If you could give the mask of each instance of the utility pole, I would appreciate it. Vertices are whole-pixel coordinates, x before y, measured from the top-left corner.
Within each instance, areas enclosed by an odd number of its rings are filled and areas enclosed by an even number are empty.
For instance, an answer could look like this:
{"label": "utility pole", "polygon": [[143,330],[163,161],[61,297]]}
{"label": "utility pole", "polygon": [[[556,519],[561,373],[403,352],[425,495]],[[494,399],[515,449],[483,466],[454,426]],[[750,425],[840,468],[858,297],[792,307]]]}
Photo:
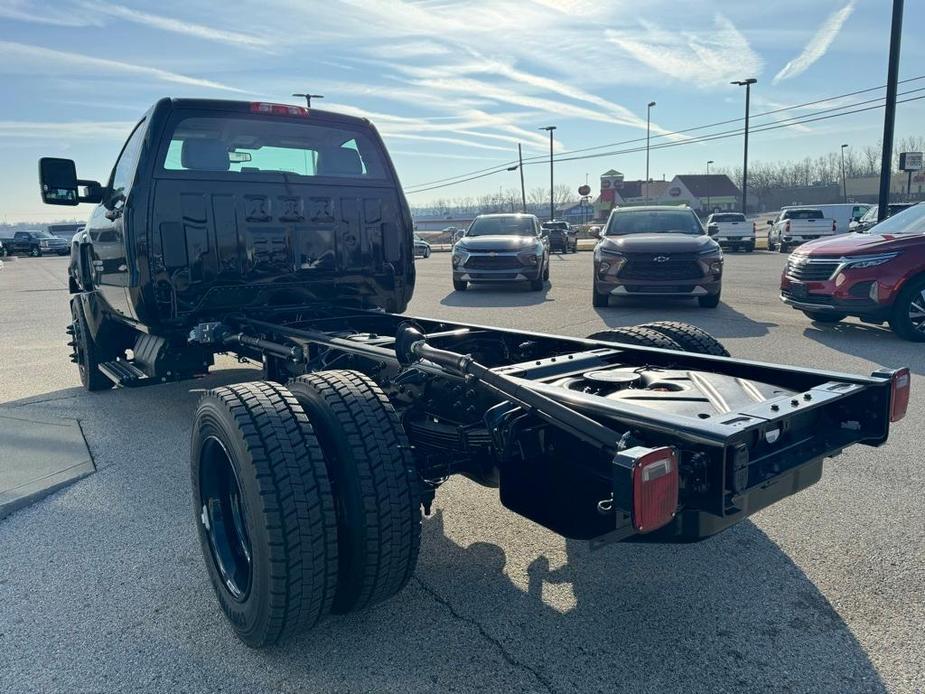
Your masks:
{"label": "utility pole", "polygon": [[647,117],[646,140],[646,163],[645,188],[646,186],[645,200],[649,202],[649,185],[650,175],[649,171],[650,155],[650,120],[651,108],[656,105],[656,101],[650,101],[647,105]]}
{"label": "utility pole", "polygon": [[324,95],[305,93],[293,93],[292,96],[298,97],[302,97],[306,99],[307,108],[311,108],[311,98],[320,99],[324,98]]}
{"label": "utility pole", "polygon": [[518,143],[518,151],[519,165],[520,177],[522,200],[522,212],[526,213],[527,211],[525,193],[525,189],[523,169],[522,150],[521,143]]}
{"label": "utility pole", "polygon": [[878,212],[878,222],[886,218],[889,204],[895,118],[903,11],[903,0],[893,0],[891,31],[889,54],[887,86],[884,120]]}
{"label": "utility pole", "polygon": [[[709,193],[710,187],[710,183],[709,180],[707,183],[708,189],[707,212],[712,214],[711,197]],[[710,173],[709,166],[714,163],[714,160],[708,160],[706,163],[706,173],[708,177]]]}
{"label": "utility pole", "polygon": [[848,144],[841,144],[841,168],[843,188],[843,202],[847,203],[848,201],[846,185],[845,152],[845,150],[848,146]]}
{"label": "utility pole", "polygon": [[550,216],[550,220],[555,219],[554,188],[553,163],[553,132],[558,126],[547,126],[539,128],[539,130],[544,130],[549,133],[550,149]]}
{"label": "utility pole", "polygon": [[743,214],[747,214],[747,177],[748,155],[749,118],[750,104],[750,89],[751,85],[757,83],[757,78],[748,78],[744,80],[730,82],[734,85],[746,87],[745,110],[744,143],[743,168],[742,185],[742,210]]}

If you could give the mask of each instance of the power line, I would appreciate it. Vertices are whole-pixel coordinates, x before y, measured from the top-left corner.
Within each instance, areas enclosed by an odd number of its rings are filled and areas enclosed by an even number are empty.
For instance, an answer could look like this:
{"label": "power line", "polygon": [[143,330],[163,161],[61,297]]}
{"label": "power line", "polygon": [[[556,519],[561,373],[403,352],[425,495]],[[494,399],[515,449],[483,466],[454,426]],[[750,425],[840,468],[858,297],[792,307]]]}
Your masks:
{"label": "power line", "polygon": [[[510,166],[518,163],[517,159],[505,163],[456,175],[407,186],[409,193],[424,192],[423,188],[435,184],[462,179],[456,182],[461,183],[469,181],[479,174],[491,172],[490,175],[504,171]],[[752,115],[752,118],[760,118],[783,112],[802,108],[834,100],[876,91],[886,87],[882,85],[823,98],[811,101],[779,108]],[[742,121],[740,117],[684,129],[653,135],[652,138],[664,138]],[[562,156],[645,141],[645,137],[641,137],[605,144],[592,146],[561,153]],[[549,161],[545,154],[524,158],[524,164]],[[925,79],[925,74],[901,80],[900,84],[912,82]],[[839,108],[846,108],[852,105],[847,105]]]}
{"label": "power line", "polygon": [[[794,127],[805,123],[822,121],[834,118],[884,108],[883,103],[845,111],[844,109],[882,100],[878,98],[834,108],[825,111],[841,111],[825,115],[809,114],[805,116],[792,118],[785,121],[757,126],[750,129],[751,132],[763,132],[783,128]],[[653,145],[650,149],[663,149],[737,137],[743,133],[742,129],[734,129],[677,142],[671,142]],[[560,156],[556,161],[574,161],[636,153],[646,150],[643,146],[633,148],[569,157]],[[462,179],[416,189],[407,193],[414,194],[447,187],[487,177],[507,169],[499,169],[485,172]],[[925,95],[900,100],[896,103],[904,103],[925,99]],[[545,163],[549,159],[541,159],[533,161],[525,161],[524,166]],[[923,88],[902,92],[908,94],[923,91]]]}

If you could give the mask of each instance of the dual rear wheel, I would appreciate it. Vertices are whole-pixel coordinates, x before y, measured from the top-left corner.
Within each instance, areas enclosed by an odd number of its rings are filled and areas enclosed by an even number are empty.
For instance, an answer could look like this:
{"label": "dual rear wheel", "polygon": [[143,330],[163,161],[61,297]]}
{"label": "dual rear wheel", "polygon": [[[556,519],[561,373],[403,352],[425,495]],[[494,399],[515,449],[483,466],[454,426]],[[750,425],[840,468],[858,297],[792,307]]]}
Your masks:
{"label": "dual rear wheel", "polygon": [[328,613],[345,614],[389,598],[405,586],[416,567],[421,531],[419,483],[409,445],[397,415],[378,386],[363,374],[351,371],[326,371],[300,377],[285,386],[269,382],[244,383],[210,390],[199,403],[192,436],[192,481],[197,529],[209,577],[222,609],[238,636],[251,647],[263,647],[308,629]]}

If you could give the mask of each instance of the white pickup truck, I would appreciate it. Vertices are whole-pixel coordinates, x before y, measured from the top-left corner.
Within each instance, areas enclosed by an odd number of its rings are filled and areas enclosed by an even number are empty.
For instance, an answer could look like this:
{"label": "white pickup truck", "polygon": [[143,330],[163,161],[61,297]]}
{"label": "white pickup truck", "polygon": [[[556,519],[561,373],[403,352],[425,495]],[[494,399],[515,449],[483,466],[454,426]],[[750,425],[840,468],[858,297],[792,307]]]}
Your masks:
{"label": "white pickup truck", "polygon": [[768,234],[768,249],[786,253],[791,249],[807,241],[835,235],[837,231],[837,222],[833,219],[824,217],[822,210],[812,208],[789,208],[781,211],[777,219],[767,221],[770,228]]}
{"label": "white pickup truck", "polygon": [[706,222],[708,233],[723,249],[742,250],[749,252],[755,251],[755,227],[747,222],[744,214],[733,212],[719,212],[710,215]]}

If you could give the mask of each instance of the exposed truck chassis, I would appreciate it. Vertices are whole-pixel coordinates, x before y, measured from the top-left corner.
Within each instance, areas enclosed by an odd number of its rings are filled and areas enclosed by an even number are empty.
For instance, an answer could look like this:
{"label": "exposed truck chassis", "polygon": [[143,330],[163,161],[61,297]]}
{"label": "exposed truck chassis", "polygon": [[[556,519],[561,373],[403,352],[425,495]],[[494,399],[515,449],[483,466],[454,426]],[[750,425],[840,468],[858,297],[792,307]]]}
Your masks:
{"label": "exposed truck chassis", "polygon": [[[683,352],[408,317],[386,313],[332,309],[327,313],[315,307],[303,311],[288,309],[257,319],[242,315],[196,327],[190,341],[262,361],[267,379],[282,382],[304,372],[336,368],[360,371],[377,382],[397,410],[412,445],[417,470],[425,486],[422,500],[428,509],[434,491],[448,476],[461,473],[483,484],[499,488],[503,505],[565,536],[599,541],[685,542],[701,540],[820,479],[823,461],[855,443],[878,445],[887,439],[893,371],[877,371],[868,378]],[[684,416],[668,409],[611,398],[562,385],[563,380],[627,367],[720,374],[739,380],[755,400],[746,407],[723,406],[724,394],[702,382],[711,404],[727,411]],[[679,505],[671,523],[642,534],[632,521],[632,450],[669,446],[677,450],[680,475]],[[753,381],[781,388],[778,396],[759,393]]]}

